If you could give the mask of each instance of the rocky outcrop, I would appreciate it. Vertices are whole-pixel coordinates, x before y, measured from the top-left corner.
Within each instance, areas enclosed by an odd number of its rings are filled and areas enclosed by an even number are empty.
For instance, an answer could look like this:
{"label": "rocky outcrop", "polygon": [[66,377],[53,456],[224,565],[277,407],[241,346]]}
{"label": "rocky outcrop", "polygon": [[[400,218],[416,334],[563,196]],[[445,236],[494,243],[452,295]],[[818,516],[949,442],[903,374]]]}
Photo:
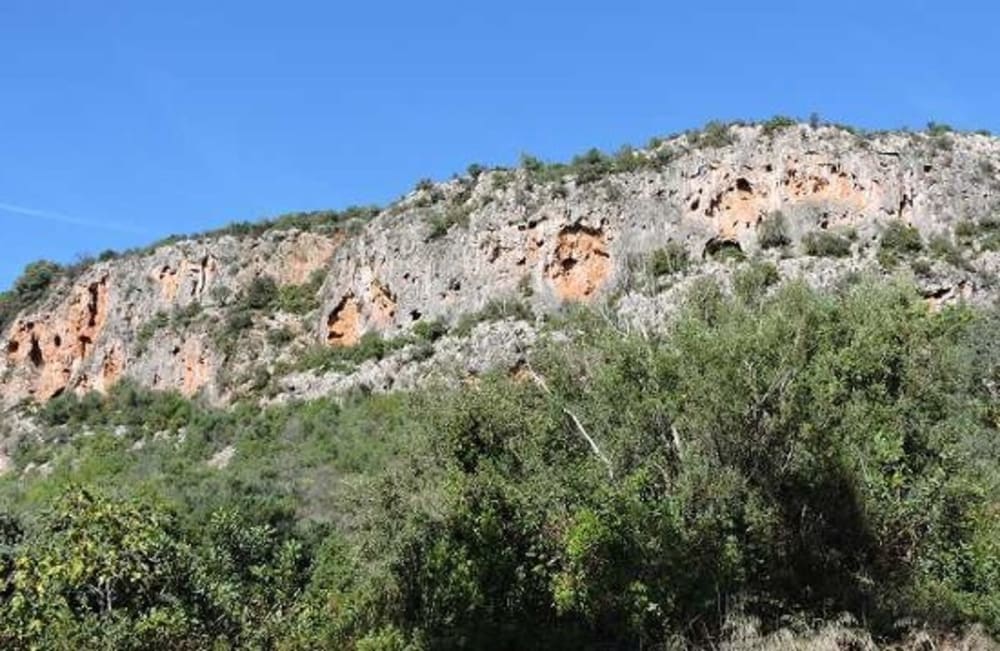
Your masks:
{"label": "rocky outcrop", "polygon": [[606,237],[601,229],[589,228],[577,224],[565,228],[559,233],[553,256],[545,267],[545,277],[550,284],[556,296],[562,301],[586,301],[594,297],[607,281],[613,268],[607,249]]}
{"label": "rocky outcrop", "polygon": [[[7,350],[0,363],[0,389],[4,406],[29,398],[43,401],[66,391],[105,390],[125,377],[147,386],[225,401],[238,381],[260,367],[292,378],[278,386],[333,388],[359,384],[341,378],[309,380],[285,369],[308,346],[351,347],[370,331],[391,338],[410,332],[419,322],[440,319],[452,323],[498,299],[519,300],[539,314],[572,302],[597,302],[613,297],[623,318],[649,321],[669,311],[672,298],[633,285],[635,261],[669,245],[682,248],[697,264],[690,273],[726,276],[726,265],[712,260],[727,251],[773,258],[783,275],[831,285],[844,273],[874,267],[882,232],[895,221],[915,226],[926,241],[935,236],[951,237],[959,221],[995,215],[1000,204],[1000,142],[987,136],[893,133],[862,138],[841,129],[800,125],[770,134],[755,126],[733,127],[733,145],[705,148],[683,135],[637,155],[670,163],[647,165],[593,179],[539,177],[524,169],[491,171],[415,191],[359,228],[326,232],[270,231],[258,237],[224,236],[183,241],[96,265],[15,320],[4,334]],[[961,268],[931,259],[919,279],[931,305],[993,296],[989,278],[1000,269],[996,252],[980,252]],[[240,297],[257,277],[271,276],[279,288],[305,285],[322,273],[314,308],[303,315],[281,312],[281,306],[241,313]],[[841,259],[809,258],[802,245],[803,238],[822,231],[850,235],[851,256]],[[780,211],[788,244],[782,251],[761,249],[760,225]],[[385,374],[406,374],[387,360]]]}
{"label": "rocky outcrop", "polygon": [[[223,397],[216,378],[226,360],[213,336],[231,306],[256,276],[269,275],[285,285],[305,282],[313,272],[324,269],[344,235],[291,232],[269,234],[259,239],[227,237],[201,241],[190,240],[163,246],[148,252],[94,265],[73,281],[56,287],[47,301],[15,319],[4,335],[6,353],[0,361],[0,399],[6,407],[25,399],[47,400],[64,392],[105,391],[123,378],[129,378],[152,388],[176,390],[191,396],[203,391],[213,398]],[[194,308],[199,312],[199,318],[186,321],[182,327],[165,327],[149,331],[147,342],[140,335],[154,321]],[[235,345],[236,357],[242,346]]]}

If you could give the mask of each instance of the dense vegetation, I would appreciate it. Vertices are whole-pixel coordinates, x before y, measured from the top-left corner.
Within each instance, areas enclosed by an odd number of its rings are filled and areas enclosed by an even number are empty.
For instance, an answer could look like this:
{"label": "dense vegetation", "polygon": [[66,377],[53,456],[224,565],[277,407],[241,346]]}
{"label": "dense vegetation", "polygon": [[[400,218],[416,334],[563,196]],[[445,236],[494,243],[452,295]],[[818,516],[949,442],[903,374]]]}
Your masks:
{"label": "dense vegetation", "polygon": [[910,288],[862,283],[827,296],[794,284],[772,291],[765,268],[727,295],[710,282],[700,282],[663,336],[624,336],[599,316],[581,311],[563,316],[553,327],[572,336],[542,345],[523,374],[488,378],[462,388],[261,408],[243,404],[226,412],[124,385],[107,396],[61,397],[41,409],[42,436],[21,440],[15,461],[35,469],[0,482],[0,644],[5,648],[312,648],[383,649],[632,648],[717,642],[734,616],[753,615],[769,626],[851,614],[880,636],[893,637],[901,620],[947,628],[975,621],[1000,632],[1000,449],[997,381],[1000,377],[1000,314],[960,307],[932,313]]}
{"label": "dense vegetation", "polygon": [[42,300],[50,287],[63,273],[63,268],[54,263],[45,260],[32,263],[27,266],[21,276],[16,279],[12,288],[8,291],[0,292],[0,330],[4,329],[17,314]]}

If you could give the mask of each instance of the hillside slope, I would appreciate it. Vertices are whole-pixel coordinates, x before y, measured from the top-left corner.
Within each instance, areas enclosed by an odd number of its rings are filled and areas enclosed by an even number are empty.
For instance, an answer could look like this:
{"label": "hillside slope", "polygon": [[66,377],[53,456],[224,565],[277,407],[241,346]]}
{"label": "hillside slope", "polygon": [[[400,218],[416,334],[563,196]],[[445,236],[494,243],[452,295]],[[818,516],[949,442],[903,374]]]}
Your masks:
{"label": "hillside slope", "polygon": [[[565,167],[528,159],[517,169],[481,170],[445,183],[424,182],[398,202],[362,221],[329,219],[304,228],[252,229],[185,239],[90,265],[71,280],[62,280],[6,324],[0,370],[0,395],[6,407],[28,399],[45,401],[64,392],[104,391],[125,377],[154,389],[173,389],[221,403],[260,392],[274,399],[311,396],[361,386],[382,390],[415,385],[429,376],[468,377],[496,367],[516,368],[532,335],[532,320],[574,302],[607,303],[638,327],[655,327],[673,303],[673,290],[697,275],[729,276],[734,256],[772,259],[783,278],[802,277],[817,285],[829,284],[850,271],[899,272],[900,254],[882,252],[887,231],[906,262],[916,261],[916,280],[931,301],[989,299],[1000,260],[994,217],[1000,196],[1000,141],[987,136],[944,132],[858,135],[838,127],[779,124],[709,128],[610,156],[591,152]],[[430,341],[418,334],[490,319],[490,313],[521,316],[514,337],[504,328],[463,328],[464,337]],[[322,351],[371,344],[378,334],[377,354],[341,355]]]}
{"label": "hillside slope", "polygon": [[435,650],[440,649],[995,649],[1000,627],[1000,176],[1000,141],[946,130],[868,135],[774,120],[763,125],[717,125],[610,156],[592,151],[563,166],[525,157],[517,170],[481,169],[442,184],[426,182],[386,209],[297,214],[158,244],[67,268],[36,262],[0,301],[6,349],[0,370],[0,646],[6,648]]}

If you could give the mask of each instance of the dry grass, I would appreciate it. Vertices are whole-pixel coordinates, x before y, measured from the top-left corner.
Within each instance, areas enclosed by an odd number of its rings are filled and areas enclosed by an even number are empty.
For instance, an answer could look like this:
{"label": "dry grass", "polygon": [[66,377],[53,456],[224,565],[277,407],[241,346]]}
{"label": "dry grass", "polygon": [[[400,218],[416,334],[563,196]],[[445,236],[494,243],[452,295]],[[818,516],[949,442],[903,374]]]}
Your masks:
{"label": "dry grass", "polygon": [[726,626],[726,640],[718,646],[719,651],[972,651],[1000,651],[1000,643],[993,639],[980,627],[972,627],[961,635],[937,633],[931,631],[916,629],[906,635],[902,641],[890,644],[878,644],[853,618],[845,615],[836,621],[822,624],[816,627],[796,626],[785,628],[767,634],[761,633],[759,620],[748,617],[733,618]]}

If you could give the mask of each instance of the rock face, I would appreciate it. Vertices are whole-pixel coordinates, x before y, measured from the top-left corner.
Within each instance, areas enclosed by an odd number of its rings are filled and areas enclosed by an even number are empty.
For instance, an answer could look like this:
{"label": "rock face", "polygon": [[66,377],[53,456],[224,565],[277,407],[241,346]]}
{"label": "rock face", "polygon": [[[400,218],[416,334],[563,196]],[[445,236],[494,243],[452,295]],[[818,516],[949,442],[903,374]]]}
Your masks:
{"label": "rock face", "polygon": [[[643,296],[630,282],[636,261],[671,243],[701,263],[692,274],[722,269],[712,258],[722,250],[772,257],[783,273],[820,283],[873,263],[882,233],[894,221],[914,226],[924,238],[950,237],[961,220],[992,218],[1000,204],[1000,142],[987,136],[895,133],[863,138],[833,127],[812,128],[802,125],[768,133],[760,126],[732,127],[733,144],[709,149],[682,135],[634,155],[666,162],[592,179],[537,177],[525,169],[490,171],[415,191],[353,232],[270,231],[258,237],[226,236],[187,240],[95,265],[14,320],[3,334],[6,345],[0,368],[0,393],[5,407],[26,399],[44,401],[67,391],[104,391],[125,377],[146,386],[224,401],[256,366],[287,376],[303,387],[302,374],[287,372],[288,361],[309,347],[352,347],[371,331],[390,339],[410,331],[420,322],[441,319],[451,323],[498,300],[515,298],[540,314],[566,303],[616,299],[621,315],[659,314],[670,307],[659,296]],[[965,269],[935,261],[921,279],[931,304],[993,295],[989,279],[998,268],[997,253],[977,250]],[[309,287],[316,304],[302,317],[276,309],[237,313],[241,298],[256,277],[271,276],[279,289],[305,287],[319,272],[322,284]],[[806,257],[802,238],[824,232],[850,235],[851,256],[836,260]],[[759,225],[781,212],[788,244],[782,253],[761,248]],[[239,331],[227,326],[237,315],[244,321]],[[338,381],[303,383],[310,386],[341,386]],[[388,363],[389,375],[407,374]]]}
{"label": "rock face", "polygon": [[[104,391],[125,376],[152,388],[175,389],[190,397],[203,390],[211,397],[220,397],[217,379],[223,360],[211,332],[225,311],[227,302],[259,276],[268,275],[285,285],[298,284],[316,270],[326,267],[343,234],[272,233],[254,240],[225,237],[204,241],[185,241],[136,255],[94,265],[72,283],[57,287],[47,301],[15,319],[5,334],[6,353],[0,363],[0,389],[5,407],[27,398],[44,401],[67,391]],[[180,327],[148,328],[155,321],[186,310],[200,314]],[[142,341],[143,328],[148,329],[148,341]]]}

